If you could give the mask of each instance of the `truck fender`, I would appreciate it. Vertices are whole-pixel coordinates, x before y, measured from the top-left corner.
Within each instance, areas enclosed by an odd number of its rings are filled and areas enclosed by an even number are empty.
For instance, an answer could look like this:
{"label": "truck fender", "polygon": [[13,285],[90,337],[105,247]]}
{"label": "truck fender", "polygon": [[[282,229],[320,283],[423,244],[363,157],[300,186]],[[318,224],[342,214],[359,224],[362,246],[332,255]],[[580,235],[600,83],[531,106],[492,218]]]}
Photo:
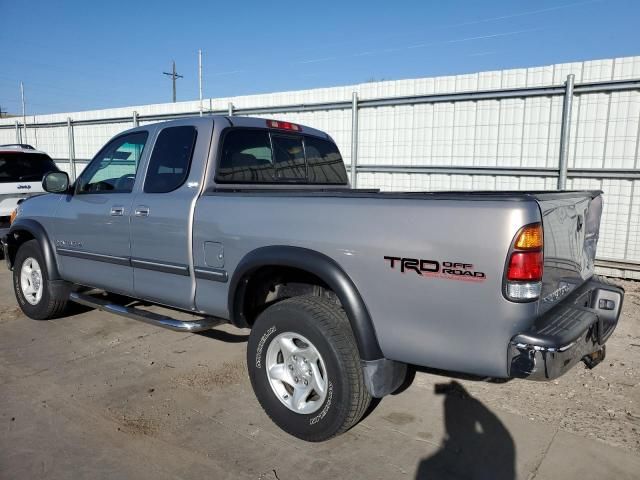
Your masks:
{"label": "truck fender", "polygon": [[261,267],[272,266],[279,266],[295,268],[306,271],[318,277],[332,289],[339,299],[346,313],[356,340],[361,359],[373,361],[383,358],[373,324],[366,306],[353,282],[335,260],[323,254],[306,248],[289,246],[270,246],[256,249],[248,253],[239,263],[232,277],[229,290],[228,305],[231,321],[237,325],[246,326],[247,322],[242,311],[246,292],[246,286],[252,273]]}
{"label": "truck fender", "polygon": [[49,276],[49,280],[58,280],[61,278],[59,272],[58,267],[53,248],[45,229],[40,223],[32,219],[22,219],[18,218],[11,226],[9,232],[5,237],[7,242],[10,255],[6,260],[12,267],[17,249],[22,242],[18,242],[15,235],[21,231],[27,232],[38,241],[45,261],[47,271]]}

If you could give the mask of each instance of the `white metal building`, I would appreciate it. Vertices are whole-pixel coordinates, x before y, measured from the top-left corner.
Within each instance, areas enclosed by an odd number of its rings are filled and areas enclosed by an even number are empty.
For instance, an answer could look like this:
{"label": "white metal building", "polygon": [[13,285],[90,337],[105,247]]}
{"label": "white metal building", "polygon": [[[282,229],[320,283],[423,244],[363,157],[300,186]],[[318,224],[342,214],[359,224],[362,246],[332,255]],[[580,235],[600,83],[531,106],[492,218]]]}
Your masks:
{"label": "white metal building", "polygon": [[[556,189],[562,140],[567,138],[568,189],[602,189],[605,193],[605,207],[598,252],[601,273],[640,279],[640,56],[450,76],[369,83],[347,86],[204,100],[204,113],[233,110],[234,114],[284,118],[329,132],[339,145],[347,164],[351,163],[352,153],[357,154],[357,186],[389,190]],[[192,101],[27,117],[27,131],[13,119],[0,119],[0,143],[13,143],[19,140],[48,152],[65,169],[69,170],[69,158],[75,158],[78,172],[109,138],[137,123],[142,124],[181,114],[199,113],[199,101]],[[571,73],[576,77],[567,134],[562,138],[563,108],[566,104],[565,83]],[[352,139],[357,139],[357,148],[352,150]],[[352,132],[355,118],[358,128]]]}

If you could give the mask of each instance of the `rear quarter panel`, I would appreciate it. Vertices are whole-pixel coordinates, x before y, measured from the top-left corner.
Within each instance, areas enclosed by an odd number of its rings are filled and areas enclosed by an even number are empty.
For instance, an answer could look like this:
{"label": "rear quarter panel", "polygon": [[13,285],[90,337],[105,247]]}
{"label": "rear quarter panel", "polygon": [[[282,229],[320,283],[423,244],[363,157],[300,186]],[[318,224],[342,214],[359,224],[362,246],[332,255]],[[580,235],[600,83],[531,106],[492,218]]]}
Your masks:
{"label": "rear quarter panel", "polygon": [[[313,249],[334,259],[355,283],[370,313],[382,351],[387,358],[419,365],[491,376],[505,376],[507,372],[506,350],[510,338],[527,327],[536,315],[535,303],[518,304],[507,301],[502,294],[502,277],[508,248],[520,226],[540,220],[539,209],[534,201],[403,199],[376,198],[250,195],[238,191],[204,196],[197,203],[194,224],[194,251],[196,267],[204,264],[201,244],[205,241],[221,242],[224,250],[224,267],[231,275],[242,258],[256,248],[273,245],[289,245]],[[419,274],[413,271],[401,272],[398,264],[393,270],[384,256],[405,257],[472,264],[475,271],[483,272],[486,278],[481,281],[464,281]],[[218,315],[229,315],[226,307],[228,284],[208,282],[197,290],[196,302],[199,309]]]}

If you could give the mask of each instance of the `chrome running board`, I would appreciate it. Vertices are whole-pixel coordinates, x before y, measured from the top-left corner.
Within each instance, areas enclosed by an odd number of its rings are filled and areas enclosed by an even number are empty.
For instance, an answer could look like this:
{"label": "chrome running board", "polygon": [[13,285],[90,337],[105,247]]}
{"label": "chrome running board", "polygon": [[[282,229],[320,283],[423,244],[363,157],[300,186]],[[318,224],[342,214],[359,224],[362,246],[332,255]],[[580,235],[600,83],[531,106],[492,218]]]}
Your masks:
{"label": "chrome running board", "polygon": [[133,307],[129,307],[117,304],[89,295],[72,292],[69,297],[70,301],[100,310],[122,316],[179,332],[191,332],[193,333],[208,330],[216,326],[227,322],[222,319],[214,317],[203,318],[192,321],[184,321],[161,315],[148,311]]}

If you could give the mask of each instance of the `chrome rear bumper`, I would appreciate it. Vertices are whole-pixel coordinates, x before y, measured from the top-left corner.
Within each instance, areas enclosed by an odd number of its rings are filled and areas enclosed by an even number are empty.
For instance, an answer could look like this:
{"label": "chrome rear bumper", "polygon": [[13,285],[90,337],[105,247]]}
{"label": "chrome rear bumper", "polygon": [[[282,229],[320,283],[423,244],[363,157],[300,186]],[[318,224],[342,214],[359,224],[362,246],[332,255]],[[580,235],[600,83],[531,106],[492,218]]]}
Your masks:
{"label": "chrome rear bumper", "polygon": [[550,380],[561,376],[581,360],[591,369],[604,359],[606,341],[615,329],[621,312],[624,295],[624,290],[597,277],[596,276],[568,296],[565,300],[537,320],[531,330],[517,335],[512,338],[508,348],[509,377],[533,380]]}

